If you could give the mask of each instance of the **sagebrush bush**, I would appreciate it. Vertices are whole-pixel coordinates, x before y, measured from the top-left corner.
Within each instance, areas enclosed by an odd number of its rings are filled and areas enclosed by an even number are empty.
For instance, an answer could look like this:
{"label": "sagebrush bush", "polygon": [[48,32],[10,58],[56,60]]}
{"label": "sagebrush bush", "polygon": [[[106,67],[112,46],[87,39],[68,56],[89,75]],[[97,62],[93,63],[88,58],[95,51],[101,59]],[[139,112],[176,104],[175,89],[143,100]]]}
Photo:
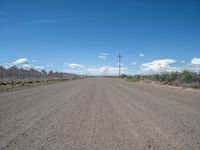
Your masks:
{"label": "sagebrush bush", "polygon": [[164,72],[160,74],[146,75],[142,75],[126,76],[127,80],[134,82],[141,81],[141,80],[145,80],[156,81],[163,84],[167,84],[175,86],[183,86],[185,88],[189,87],[196,88],[200,88],[198,81],[199,83],[198,75],[197,73],[185,70],[182,72]]}
{"label": "sagebrush bush", "polygon": [[199,85],[199,83],[195,82],[196,83],[192,83],[190,84],[191,88],[197,88],[195,89],[200,88]]}

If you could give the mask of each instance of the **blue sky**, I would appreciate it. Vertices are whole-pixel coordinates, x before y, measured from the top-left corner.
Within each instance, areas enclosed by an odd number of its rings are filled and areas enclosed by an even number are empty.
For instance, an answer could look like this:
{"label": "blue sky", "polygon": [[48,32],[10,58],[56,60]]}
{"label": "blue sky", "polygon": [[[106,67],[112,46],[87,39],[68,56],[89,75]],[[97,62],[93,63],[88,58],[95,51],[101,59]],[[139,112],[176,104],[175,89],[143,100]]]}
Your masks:
{"label": "blue sky", "polygon": [[[103,74],[105,69],[109,68],[110,74],[117,74],[117,56],[120,52],[123,56],[123,72],[128,74],[147,73],[187,69],[198,71],[200,62],[200,0],[122,0],[58,0],[19,0],[15,1],[11,0],[0,0],[0,64],[8,67],[15,64],[21,67],[34,67],[38,69],[73,72],[84,74],[86,69],[93,74]],[[18,64],[14,63],[18,60]]]}

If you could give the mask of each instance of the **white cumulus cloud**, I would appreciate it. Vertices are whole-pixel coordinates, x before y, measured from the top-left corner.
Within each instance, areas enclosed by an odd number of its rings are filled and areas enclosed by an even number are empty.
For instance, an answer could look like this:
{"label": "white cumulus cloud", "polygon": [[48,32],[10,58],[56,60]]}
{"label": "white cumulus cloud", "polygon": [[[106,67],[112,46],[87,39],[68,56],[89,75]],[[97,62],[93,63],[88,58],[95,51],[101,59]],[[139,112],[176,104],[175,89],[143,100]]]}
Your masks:
{"label": "white cumulus cloud", "polygon": [[142,70],[145,71],[151,71],[155,72],[166,71],[171,71],[175,69],[176,68],[174,68],[171,66],[170,65],[176,62],[175,60],[171,59],[162,59],[160,60],[155,60],[151,62],[142,64],[141,67]]}
{"label": "white cumulus cloud", "polygon": [[20,65],[27,64],[28,64],[28,59],[26,58],[21,58],[19,59],[14,62],[13,61],[13,65],[19,65],[22,64]]}
{"label": "white cumulus cloud", "polygon": [[74,69],[79,68],[80,69],[81,68],[85,68],[85,66],[81,64],[80,64],[70,63],[72,64],[67,64],[67,65],[70,69]]}
{"label": "white cumulus cloud", "polygon": [[[88,72],[94,75],[106,75],[108,71],[108,75],[118,75],[119,71],[119,68],[117,67],[107,66],[104,66],[100,67],[92,67],[87,69]],[[122,75],[123,73],[126,74],[128,73],[128,68],[122,67],[121,70]]]}
{"label": "white cumulus cloud", "polygon": [[191,61],[192,64],[196,65],[200,65],[200,58],[198,58],[194,57]]}

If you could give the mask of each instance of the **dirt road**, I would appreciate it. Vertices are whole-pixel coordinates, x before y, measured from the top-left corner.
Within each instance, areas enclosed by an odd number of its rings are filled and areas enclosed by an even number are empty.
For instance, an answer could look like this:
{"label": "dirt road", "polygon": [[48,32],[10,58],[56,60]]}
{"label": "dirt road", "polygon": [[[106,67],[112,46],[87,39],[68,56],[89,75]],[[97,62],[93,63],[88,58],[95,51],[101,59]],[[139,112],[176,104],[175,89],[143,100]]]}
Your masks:
{"label": "dirt road", "polygon": [[92,78],[49,85],[18,91],[0,94],[0,150],[16,149],[17,150],[72,150],[138,150],[152,149],[173,150],[200,150],[200,94],[187,91],[146,84],[136,83],[130,83],[126,81],[114,79]]}

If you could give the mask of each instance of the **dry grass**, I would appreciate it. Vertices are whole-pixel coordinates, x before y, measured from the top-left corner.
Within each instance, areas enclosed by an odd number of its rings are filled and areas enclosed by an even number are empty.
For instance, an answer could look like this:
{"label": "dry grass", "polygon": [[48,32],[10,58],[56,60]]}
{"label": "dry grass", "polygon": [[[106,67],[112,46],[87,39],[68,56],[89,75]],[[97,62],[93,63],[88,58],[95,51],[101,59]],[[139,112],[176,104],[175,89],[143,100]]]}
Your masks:
{"label": "dry grass", "polygon": [[11,79],[13,80],[7,79],[1,79],[0,82],[0,92],[5,92],[21,89],[25,88],[32,87],[40,85],[44,85],[49,84],[60,82],[69,81],[73,80],[80,79],[80,77],[76,77],[60,78],[53,77],[51,78],[35,78],[19,79]]}

